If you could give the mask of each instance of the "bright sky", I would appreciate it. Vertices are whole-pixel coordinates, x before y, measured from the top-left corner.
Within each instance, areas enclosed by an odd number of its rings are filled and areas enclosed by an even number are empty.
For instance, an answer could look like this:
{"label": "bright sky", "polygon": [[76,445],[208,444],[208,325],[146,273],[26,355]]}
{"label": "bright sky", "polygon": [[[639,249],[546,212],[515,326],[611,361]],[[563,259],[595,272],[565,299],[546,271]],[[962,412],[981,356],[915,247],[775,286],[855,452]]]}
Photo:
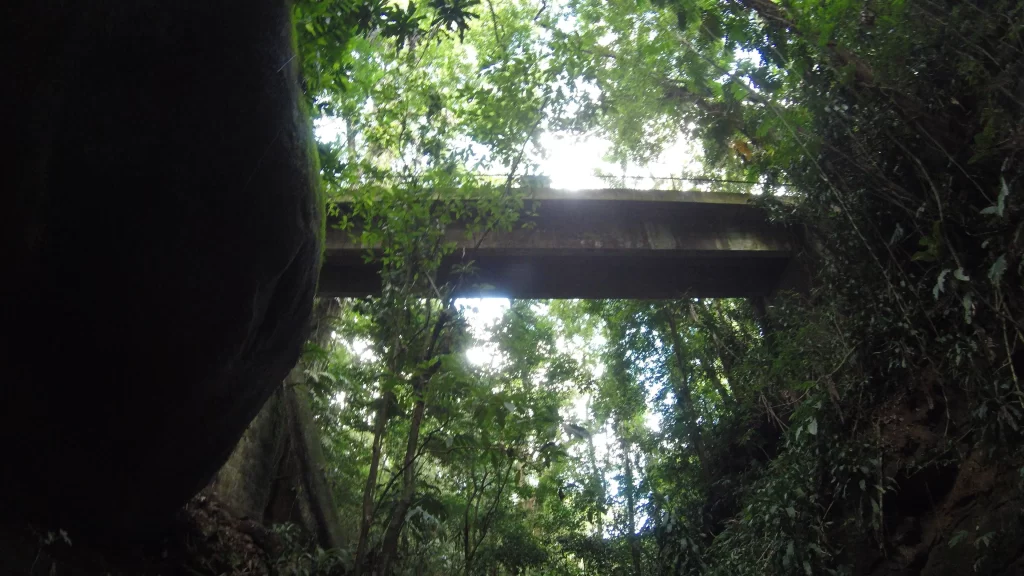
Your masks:
{"label": "bright sky", "polygon": [[[567,190],[595,189],[621,186],[625,175],[625,187],[639,189],[671,188],[673,183],[669,178],[678,177],[684,170],[692,172],[698,171],[699,166],[694,159],[692,144],[681,139],[653,162],[646,166],[627,165],[624,173],[621,166],[604,160],[611,146],[607,140],[593,135],[580,139],[568,135],[547,132],[541,135],[540,142],[545,152],[544,157],[534,157],[533,161],[537,163],[539,175],[551,177],[551,188]],[[325,142],[334,141],[344,134],[344,122],[337,118],[322,118],[317,120],[315,130],[318,139]],[[600,173],[611,178],[599,178]]]}
{"label": "bright sky", "polygon": [[[610,143],[605,139],[593,136],[581,140],[562,134],[545,133],[539,139],[546,152],[546,157],[534,159],[539,166],[539,174],[551,177],[551,186],[556,189],[573,190],[618,187],[622,184],[621,177],[626,176],[625,187],[640,189],[671,188],[672,182],[664,179],[679,176],[684,169],[692,171],[696,167],[692,145],[681,140],[664,152],[658,159],[646,166],[627,165],[624,174],[621,166],[604,160],[610,149]],[[599,178],[598,174],[608,175],[613,178]]]}
{"label": "bright sky", "polygon": [[[502,298],[466,298],[456,300],[456,305],[463,309],[469,324],[471,332],[476,339],[486,339],[488,331],[502,316],[509,307],[510,303],[508,299]],[[473,364],[479,366],[494,365],[496,358],[496,351],[492,346],[483,345],[474,347],[467,351],[467,359]]]}

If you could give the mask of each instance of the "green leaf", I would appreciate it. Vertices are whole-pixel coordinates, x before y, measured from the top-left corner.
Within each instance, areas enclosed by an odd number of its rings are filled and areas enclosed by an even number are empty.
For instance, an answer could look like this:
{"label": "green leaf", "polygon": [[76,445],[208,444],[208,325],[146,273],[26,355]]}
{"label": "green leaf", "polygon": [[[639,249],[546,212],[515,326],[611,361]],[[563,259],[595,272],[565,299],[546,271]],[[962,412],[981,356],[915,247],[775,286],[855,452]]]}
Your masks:
{"label": "green leaf", "polygon": [[575,424],[567,423],[563,423],[562,427],[567,433],[580,439],[589,439],[591,436],[589,432],[584,428]]}
{"label": "green leaf", "polygon": [[965,539],[968,534],[967,530],[959,530],[952,536],[948,542],[948,546],[951,548],[955,547],[958,544]]}
{"label": "green leaf", "polygon": [[944,291],[944,286],[946,277],[952,269],[945,269],[940,272],[936,283],[932,290],[934,298],[937,300],[939,298],[939,294]]}
{"label": "green leaf", "polygon": [[1004,215],[1006,199],[1009,193],[1009,189],[1004,177],[1000,177],[1001,184],[1000,193],[997,199],[997,203],[981,210],[980,213],[986,215],[993,214],[999,217]]}
{"label": "green leaf", "polygon": [[923,248],[911,256],[912,261],[936,262],[939,258],[939,255],[942,244],[942,233],[940,221],[935,221],[933,224],[931,234],[927,236],[922,236],[919,240],[919,245]]}
{"label": "green leaf", "polygon": [[735,100],[740,101],[744,101],[750,92],[750,90],[740,82],[733,82],[730,86],[730,91]]}
{"label": "green leaf", "polygon": [[964,295],[962,302],[964,310],[964,319],[965,323],[970,324],[972,323],[974,308],[973,299],[972,294],[968,293]]}
{"label": "green leaf", "polygon": [[992,540],[996,533],[994,532],[990,532],[978,537],[974,543],[975,547],[979,549],[983,546],[987,547],[990,546]]}
{"label": "green leaf", "polygon": [[1000,283],[1001,279],[1007,268],[1005,254],[999,256],[989,269],[988,273],[988,277],[993,284],[997,286]]}

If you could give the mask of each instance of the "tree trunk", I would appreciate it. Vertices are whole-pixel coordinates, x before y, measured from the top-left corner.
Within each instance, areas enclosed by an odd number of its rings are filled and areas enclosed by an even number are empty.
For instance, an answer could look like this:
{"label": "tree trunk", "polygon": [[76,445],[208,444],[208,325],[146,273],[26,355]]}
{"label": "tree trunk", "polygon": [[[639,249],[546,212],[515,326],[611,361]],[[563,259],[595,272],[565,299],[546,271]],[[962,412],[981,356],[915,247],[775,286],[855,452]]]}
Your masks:
{"label": "tree trunk", "polygon": [[381,403],[376,414],[374,428],[374,438],[372,447],[371,462],[366,484],[364,488],[362,515],[359,536],[355,558],[355,576],[359,576],[362,571],[370,527],[373,521],[374,501],[374,493],[376,486],[382,447],[382,441],[385,433],[389,406],[394,400],[393,394],[389,390],[381,396]]}
{"label": "tree trunk", "polygon": [[[596,451],[593,439],[593,433],[587,436],[588,450],[588,455],[592,469],[593,481],[599,488],[599,496],[601,504],[595,519],[595,535],[598,539],[603,537],[603,514],[601,509],[603,509],[606,497],[606,489],[604,477],[596,459]],[[591,403],[588,398],[587,409],[588,417],[592,418]]]}
{"label": "tree trunk", "polygon": [[[777,4],[771,0],[733,0],[734,3],[754,13],[767,23],[771,24],[781,32],[785,32],[800,38],[805,38],[803,32],[792,20],[781,5]],[[875,85],[875,73],[868,64],[854,54],[839,46],[833,41],[829,41],[823,48],[833,67],[838,69],[848,66],[853,68],[856,81],[863,86],[870,87]],[[813,40],[806,40],[813,45],[818,43]]]}
{"label": "tree trunk", "polygon": [[735,405],[733,397],[727,392],[715,367],[710,362],[702,362],[702,366],[707,377],[723,401],[724,404],[731,407]]}
{"label": "tree trunk", "polygon": [[706,483],[710,485],[709,471],[707,466],[708,460],[697,420],[696,409],[685,375],[689,372],[686,366],[686,362],[682,355],[682,346],[673,312],[670,308],[665,310],[673,347],[673,354],[676,360],[680,372],[678,385],[676,389],[677,399],[690,441],[698,458],[702,474]]}
{"label": "tree trunk", "polygon": [[[723,403],[731,407],[735,407],[735,401],[731,394],[725,389],[717,370],[711,362],[707,361],[707,351],[705,348],[705,358],[701,359],[702,368],[707,378],[721,398]],[[695,303],[691,301],[689,305],[690,316],[695,325],[711,334],[712,339],[715,343],[716,353],[723,365],[723,370],[726,365],[726,360],[723,354],[720,339],[712,324],[702,322],[697,312]]]}
{"label": "tree trunk", "polygon": [[466,572],[468,575],[469,566],[471,561],[470,556],[470,533],[471,529],[470,520],[470,504],[473,498],[475,498],[475,486],[474,491],[470,499],[468,499],[466,505],[464,513],[463,536],[464,560],[464,564],[466,568]]}
{"label": "tree trunk", "polygon": [[349,163],[355,163],[357,158],[356,136],[354,123],[349,115],[344,118],[345,123],[346,137],[346,145],[348,160]]}
{"label": "tree trunk", "polygon": [[[471,468],[472,490],[467,500],[464,515],[463,533],[464,561],[464,572],[468,575],[470,571],[470,567],[472,563],[472,550],[471,537],[473,520],[470,518],[476,516],[479,506],[479,498],[482,498],[482,493],[483,487],[478,488],[475,472],[476,468],[474,463]],[[486,486],[488,471],[485,471],[480,483],[484,486]],[[471,509],[474,513],[471,516]]]}
{"label": "tree trunk", "polygon": [[[403,463],[404,470],[402,494],[392,513],[382,546],[379,576],[389,576],[391,572],[391,565],[397,550],[397,546],[407,513],[415,493],[415,469],[414,462],[419,443],[419,434],[425,411],[425,401],[421,395],[415,405],[411,421],[406,453]],[[421,387],[417,387],[417,393],[422,394]]]}
{"label": "tree trunk", "polygon": [[763,337],[768,335],[770,331],[770,327],[767,312],[767,299],[763,296],[750,297],[750,303],[753,317]]}
{"label": "tree trunk", "polygon": [[[487,537],[493,522],[494,515],[502,501],[502,497],[511,477],[514,464],[514,460],[510,460],[490,506],[485,515],[482,524],[480,523],[476,513],[474,513],[474,523],[477,527],[479,535],[466,558],[465,574],[468,576],[472,573],[473,562],[480,547]],[[478,506],[484,495],[486,488],[486,481],[481,486],[477,503]]]}
{"label": "tree trunk", "polygon": [[453,299],[449,297],[435,323],[431,336],[423,355],[424,362],[430,362],[429,367],[417,377],[412,386],[416,400],[411,420],[406,452],[403,462],[403,486],[400,498],[392,512],[381,548],[378,576],[389,576],[406,515],[415,493],[415,461],[419,445],[419,435],[425,412],[425,392],[430,381],[441,367],[441,360],[435,356],[449,352],[447,346],[440,343],[442,339],[442,333],[449,319],[454,316]]}
{"label": "tree trunk", "polygon": [[622,435],[620,429],[620,444],[623,453],[627,504],[628,537],[634,570],[634,576],[642,576],[641,554],[636,532],[635,497],[635,485],[631,460],[630,442]]}

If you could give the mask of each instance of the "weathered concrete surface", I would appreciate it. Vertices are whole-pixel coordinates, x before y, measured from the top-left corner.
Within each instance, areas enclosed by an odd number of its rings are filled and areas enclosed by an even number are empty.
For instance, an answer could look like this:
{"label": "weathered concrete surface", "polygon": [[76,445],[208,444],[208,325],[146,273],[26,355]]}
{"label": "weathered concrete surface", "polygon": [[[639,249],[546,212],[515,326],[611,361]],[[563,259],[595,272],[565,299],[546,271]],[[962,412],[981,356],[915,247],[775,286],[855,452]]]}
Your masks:
{"label": "weathered concrete surface", "polygon": [[[464,230],[452,230],[449,237],[460,247],[446,265],[473,260],[478,270],[475,276],[460,283],[463,295],[489,295],[528,298],[674,298],[685,294],[702,297],[739,297],[769,294],[777,287],[793,255],[793,242],[788,234],[766,222],[763,212],[750,204],[749,196],[735,194],[661,191],[595,190],[572,192],[539,189],[526,204],[537,216],[523,219],[532,225],[473,238]],[[364,252],[351,232],[328,228],[325,264],[321,274],[319,294],[329,296],[359,296],[379,291],[378,268],[364,262]]]}

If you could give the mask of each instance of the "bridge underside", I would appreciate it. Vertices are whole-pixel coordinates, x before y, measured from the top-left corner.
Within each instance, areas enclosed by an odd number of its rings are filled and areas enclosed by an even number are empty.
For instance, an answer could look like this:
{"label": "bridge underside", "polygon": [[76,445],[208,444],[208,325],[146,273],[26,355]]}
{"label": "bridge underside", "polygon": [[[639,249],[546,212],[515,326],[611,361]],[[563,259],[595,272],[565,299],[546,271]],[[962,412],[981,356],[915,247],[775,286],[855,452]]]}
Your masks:
{"label": "bridge underside", "polygon": [[[492,232],[476,239],[460,229],[450,235],[460,246],[441,269],[441,282],[451,280],[451,267],[473,261],[473,274],[457,283],[462,296],[500,296],[520,298],[623,298],[656,299],[682,297],[743,297],[769,294],[780,285],[792,258],[794,248],[788,234],[768,224],[762,211],[749,205],[746,197],[735,194],[643,192],[604,190],[567,193],[548,191],[537,195],[536,215],[523,221],[533,224],[507,232]],[[363,296],[380,292],[379,266],[364,263],[366,250],[360,247],[350,232],[328,229],[326,254],[320,281],[321,296]]]}

